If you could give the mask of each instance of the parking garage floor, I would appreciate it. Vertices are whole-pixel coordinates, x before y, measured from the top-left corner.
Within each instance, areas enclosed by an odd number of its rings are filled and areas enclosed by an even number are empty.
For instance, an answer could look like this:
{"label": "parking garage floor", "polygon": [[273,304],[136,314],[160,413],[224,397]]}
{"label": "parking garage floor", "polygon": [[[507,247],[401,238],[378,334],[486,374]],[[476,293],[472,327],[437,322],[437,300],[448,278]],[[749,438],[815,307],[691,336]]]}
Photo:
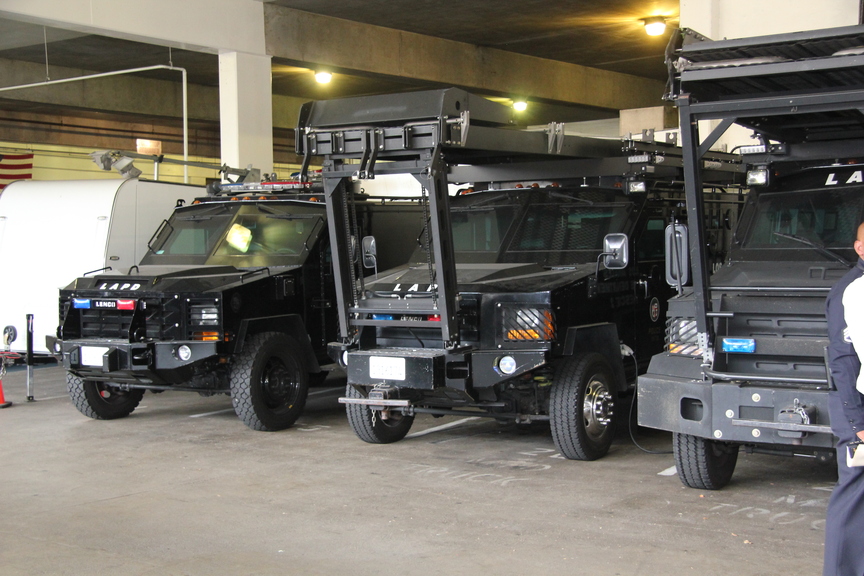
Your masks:
{"label": "parking garage floor", "polygon": [[[421,574],[763,575],[821,573],[824,516],[835,473],[811,459],[742,454],[732,483],[720,492],[685,489],[674,472],[672,455],[641,452],[622,428],[608,457],[595,462],[573,462],[557,456],[547,426],[505,426],[483,419],[418,417],[408,438],[393,445],[368,445],[355,438],[336,399],[344,390],[344,377],[333,373],[322,387],[313,389],[305,413],[294,428],[273,434],[247,429],[234,414],[228,396],[206,398],[188,393],[147,394],[133,416],[115,421],[95,421],[82,416],[66,397],[64,374],[57,366],[34,369],[34,402],[26,402],[26,370],[14,367],[3,379],[4,396],[15,404],[0,412],[0,574],[177,575],[256,574],[324,575]],[[637,440],[654,451],[671,449],[669,434],[642,430]]]}

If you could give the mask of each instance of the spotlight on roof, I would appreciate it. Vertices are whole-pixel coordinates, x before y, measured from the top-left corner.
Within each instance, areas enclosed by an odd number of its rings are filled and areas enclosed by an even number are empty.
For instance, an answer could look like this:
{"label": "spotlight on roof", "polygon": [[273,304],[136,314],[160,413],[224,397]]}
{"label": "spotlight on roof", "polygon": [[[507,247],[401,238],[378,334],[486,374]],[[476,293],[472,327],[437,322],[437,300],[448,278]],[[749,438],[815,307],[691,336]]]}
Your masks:
{"label": "spotlight on roof", "polygon": [[118,151],[98,151],[90,154],[90,156],[96,165],[103,170],[110,171],[112,168],[125,178],[136,178],[143,173],[133,165],[133,158],[121,155]]}

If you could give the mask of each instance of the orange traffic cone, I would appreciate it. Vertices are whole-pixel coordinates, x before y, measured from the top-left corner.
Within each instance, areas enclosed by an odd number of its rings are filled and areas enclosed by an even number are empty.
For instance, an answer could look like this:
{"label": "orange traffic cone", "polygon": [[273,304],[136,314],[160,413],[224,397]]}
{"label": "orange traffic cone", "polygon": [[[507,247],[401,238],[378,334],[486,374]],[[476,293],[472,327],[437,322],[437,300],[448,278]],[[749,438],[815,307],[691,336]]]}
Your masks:
{"label": "orange traffic cone", "polygon": [[0,408],[5,408],[12,405],[12,401],[6,401],[3,393],[2,382],[2,380],[0,380]]}

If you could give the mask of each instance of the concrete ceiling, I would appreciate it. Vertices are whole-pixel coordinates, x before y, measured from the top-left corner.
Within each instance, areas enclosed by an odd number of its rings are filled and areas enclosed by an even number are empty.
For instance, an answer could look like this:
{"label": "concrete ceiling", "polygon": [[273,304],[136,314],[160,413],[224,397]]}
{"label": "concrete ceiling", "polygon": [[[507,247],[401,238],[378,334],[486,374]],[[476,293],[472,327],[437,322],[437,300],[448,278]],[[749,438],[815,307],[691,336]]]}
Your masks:
{"label": "concrete ceiling", "polygon": [[[678,0],[469,0],[288,0],[264,0],[269,3],[306,12],[548,59],[660,80],[667,78],[662,56],[670,33],[655,38],[646,35],[640,21],[644,17],[663,14],[674,27],[678,16]],[[0,19],[0,58],[41,63],[58,66],[104,71],[168,63],[187,68],[192,82],[214,86],[218,85],[218,61],[214,55],[175,49],[170,55],[166,47],[74,32]],[[298,83],[299,71],[276,65],[276,93],[317,98],[321,92],[307,79]],[[358,77],[345,80],[345,94],[366,93],[399,89],[399,82],[381,84],[381,80]]]}
{"label": "concrete ceiling", "polygon": [[307,12],[400,30],[548,59],[661,80],[667,79],[662,56],[669,34],[648,38],[641,22],[642,18],[660,15],[666,17],[673,26],[678,22],[678,0],[485,0],[264,0],[269,3]]}
{"label": "concrete ceiling", "polygon": [[[663,55],[670,31],[659,37],[647,37],[639,19],[662,14],[674,27],[677,23],[678,0],[490,0],[263,0],[268,4],[318,15],[555,61],[656,80],[666,80]],[[58,29],[0,18],[0,62],[27,64],[30,68],[25,77],[34,76],[32,82],[72,75],[69,71],[104,72],[169,63],[187,69],[189,82],[207,87],[218,87],[218,59],[217,55]],[[342,69],[327,87],[316,84],[304,63],[275,57],[273,61],[273,94],[308,100],[439,87],[415,78],[378,75]],[[596,119],[616,114],[611,108],[601,111],[544,101],[536,118],[538,123],[554,119],[564,121]],[[61,106],[42,101],[31,101],[16,92],[0,93],[0,110],[23,110],[47,114]],[[174,82],[178,78],[169,71],[146,72],[145,77]],[[5,84],[21,82],[7,73]],[[213,33],[231,33],[229,28]],[[92,110],[100,110],[96,101]]]}

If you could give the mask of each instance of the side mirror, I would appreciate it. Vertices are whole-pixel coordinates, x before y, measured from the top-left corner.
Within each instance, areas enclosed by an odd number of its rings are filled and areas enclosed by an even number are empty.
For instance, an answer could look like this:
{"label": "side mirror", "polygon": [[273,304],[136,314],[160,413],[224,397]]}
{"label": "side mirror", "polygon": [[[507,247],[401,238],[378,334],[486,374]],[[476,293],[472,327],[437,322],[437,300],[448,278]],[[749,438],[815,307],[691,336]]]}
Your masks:
{"label": "side mirror", "polygon": [[690,268],[688,244],[688,229],[686,225],[677,223],[668,225],[665,230],[665,272],[666,282],[671,286],[675,286],[679,287],[686,285],[689,281],[689,274]]}
{"label": "side mirror", "polygon": [[375,237],[373,236],[367,236],[362,239],[362,257],[364,268],[377,268],[377,253]]}
{"label": "side mirror", "polygon": [[628,242],[628,238],[626,234],[620,233],[612,233],[605,235],[603,243],[603,253],[601,254],[604,266],[608,269],[622,269],[627,267],[629,261]]}

